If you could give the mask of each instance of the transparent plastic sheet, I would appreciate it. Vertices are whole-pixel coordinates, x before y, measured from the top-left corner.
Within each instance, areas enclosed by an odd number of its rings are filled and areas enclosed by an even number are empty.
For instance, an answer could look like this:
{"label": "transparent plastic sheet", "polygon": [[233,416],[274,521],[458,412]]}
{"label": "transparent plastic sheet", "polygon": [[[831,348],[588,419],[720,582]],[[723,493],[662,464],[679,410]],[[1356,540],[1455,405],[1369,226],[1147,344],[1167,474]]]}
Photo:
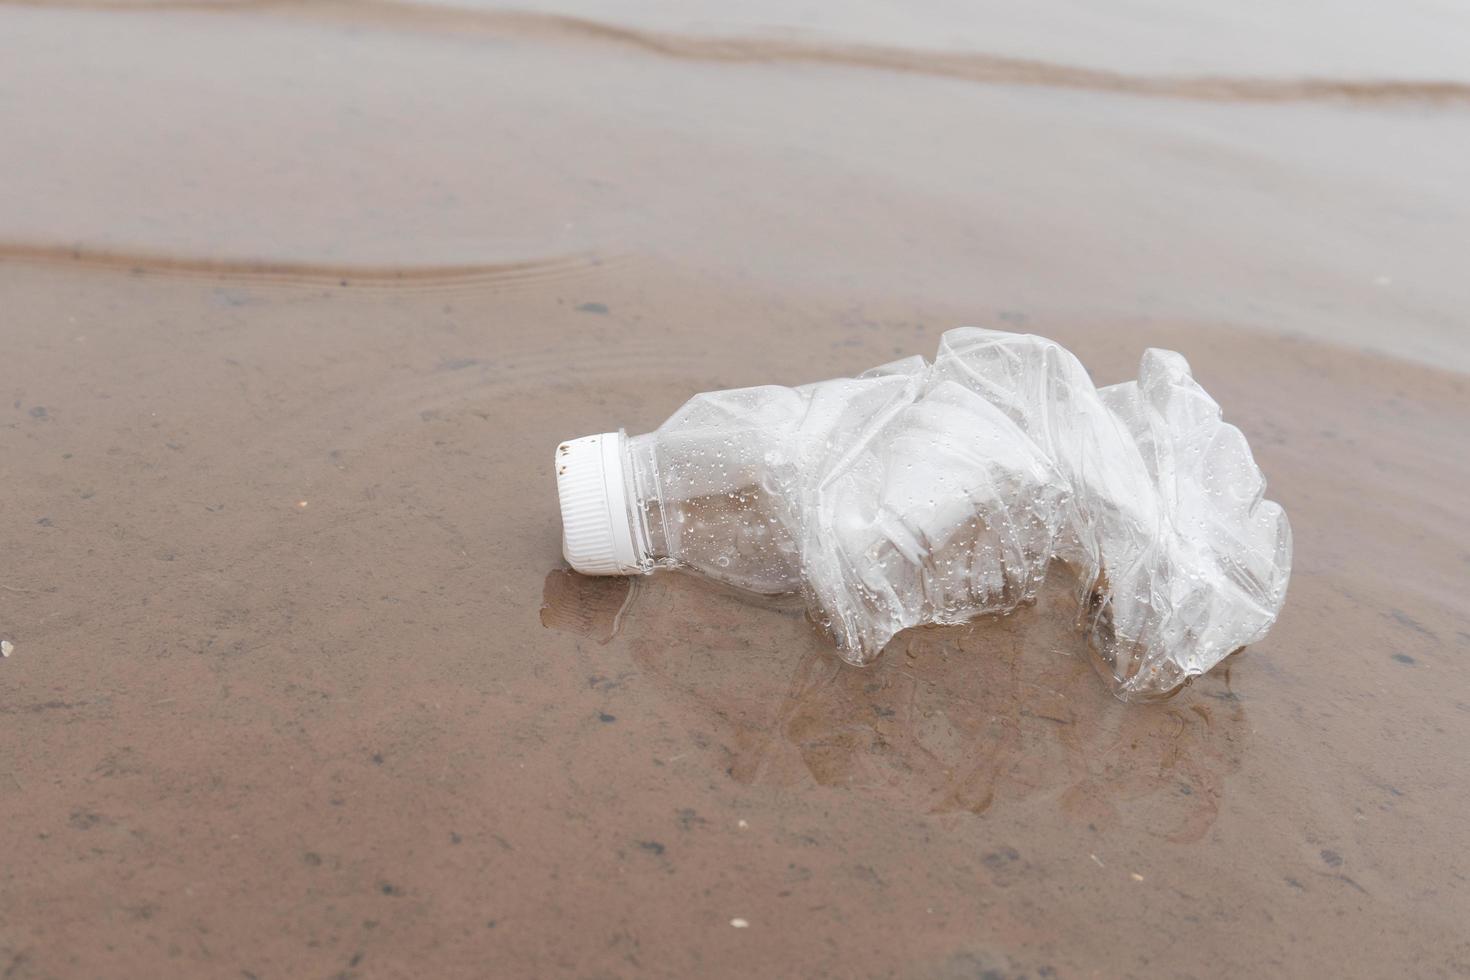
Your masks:
{"label": "transparent plastic sheet", "polygon": [[915,356],[865,373],[795,388],[768,386],[698,395],[655,432],[629,441],[637,500],[650,545],[650,565],[684,565],[753,592],[803,592],[813,617],[830,631],[846,661],[868,664],[901,629],[1008,611],[1035,598],[1050,561],[1064,561],[1077,575],[1079,620],[1116,695],[1131,700],[1165,697],[1236,649],[1263,638],[1282,606],[1290,573],[1291,535],[1284,511],[1264,496],[1265,482],[1239,429],[1222,422],[1218,405],[1193,380],[1183,356],[1158,349],[1143,354],[1138,380],[1097,390],[1073,354],[1041,337],[962,327],[944,334],[933,364]]}

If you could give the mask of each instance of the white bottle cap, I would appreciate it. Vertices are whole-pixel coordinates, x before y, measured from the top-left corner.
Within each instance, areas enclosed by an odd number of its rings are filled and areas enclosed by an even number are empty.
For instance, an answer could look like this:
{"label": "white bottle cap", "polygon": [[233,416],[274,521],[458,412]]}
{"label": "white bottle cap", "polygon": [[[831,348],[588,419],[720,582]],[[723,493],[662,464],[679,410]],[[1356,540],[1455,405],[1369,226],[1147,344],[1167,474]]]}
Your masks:
{"label": "white bottle cap", "polygon": [[573,439],[560,444],[555,451],[555,463],[563,529],[563,554],[572,568],[581,573],[591,575],[623,575],[641,572],[629,514],[620,431]]}

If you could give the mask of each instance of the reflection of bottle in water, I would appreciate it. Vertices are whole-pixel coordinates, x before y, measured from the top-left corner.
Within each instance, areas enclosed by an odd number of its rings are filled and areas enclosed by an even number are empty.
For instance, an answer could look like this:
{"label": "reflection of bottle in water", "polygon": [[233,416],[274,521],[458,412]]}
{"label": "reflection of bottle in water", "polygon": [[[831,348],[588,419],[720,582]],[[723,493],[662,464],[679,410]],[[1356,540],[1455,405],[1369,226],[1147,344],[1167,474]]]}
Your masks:
{"label": "reflection of bottle in water", "polygon": [[1097,390],[1071,354],[1042,338],[976,330],[946,333],[933,365],[914,357],[858,376],[794,388],[769,386],[697,395],[655,432],[631,438],[617,432],[565,442],[555,451],[567,560],[589,574],[630,574],[683,566],[755,593],[802,592],[849,662],[868,663],[900,629],[1006,611],[1035,597],[1050,560],[1061,559],[1078,573],[1079,613],[1106,675],[1121,697],[1164,695],[1267,630],[1283,601],[1290,564],[1290,532],[1279,506],[1261,499],[1264,484],[1239,431],[1221,422],[1217,405],[1194,383],[1182,358],[1161,350],[1146,353],[1139,381]]}

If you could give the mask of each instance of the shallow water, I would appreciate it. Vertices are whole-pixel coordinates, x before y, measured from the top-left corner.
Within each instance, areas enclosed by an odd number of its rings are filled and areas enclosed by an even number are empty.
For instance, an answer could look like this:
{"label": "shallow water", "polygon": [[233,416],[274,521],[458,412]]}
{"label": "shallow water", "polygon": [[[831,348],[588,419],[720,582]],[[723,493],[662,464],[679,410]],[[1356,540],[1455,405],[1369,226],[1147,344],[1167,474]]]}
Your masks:
{"label": "shallow water", "polygon": [[[1313,76],[1353,85],[1302,90],[1280,55],[1240,56],[1227,44],[1111,61],[1048,38],[1046,17],[1012,23],[986,48],[973,27],[882,32],[886,7],[846,24],[733,22],[634,6],[513,16],[479,7],[166,3],[148,9],[0,4],[0,473],[0,633],[15,649],[0,665],[0,975],[977,975],[1462,974],[1470,969],[1470,789],[1470,536],[1463,517],[1470,401],[1464,265],[1470,108],[1444,60],[1368,54],[1346,34],[1304,56]],[[1178,348],[1251,443],[1296,532],[1295,577],[1277,629],[1164,706],[1123,706],[1094,677],[1057,592],[1010,618],[902,636],[872,669],[845,668],[793,604],[744,599],[682,575],[598,582],[565,571],[549,459],[558,440],[611,427],[649,430],[694,391],[762,382],[798,383],[933,349],[940,331],[963,322],[1047,333],[1075,350],[1102,384],[1131,377],[1145,345]],[[1450,32],[1458,15],[1425,4],[1407,20]],[[1027,76],[1016,58],[1084,72]],[[1155,21],[1119,15],[1119,40]],[[1178,77],[1239,82],[1181,92]]]}

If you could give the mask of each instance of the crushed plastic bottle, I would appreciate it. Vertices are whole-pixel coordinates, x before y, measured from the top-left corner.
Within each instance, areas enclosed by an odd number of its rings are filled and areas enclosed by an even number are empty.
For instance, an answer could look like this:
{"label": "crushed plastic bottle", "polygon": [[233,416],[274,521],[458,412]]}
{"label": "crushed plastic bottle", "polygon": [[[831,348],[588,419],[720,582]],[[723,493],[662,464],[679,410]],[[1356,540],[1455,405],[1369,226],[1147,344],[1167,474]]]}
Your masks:
{"label": "crushed plastic bottle", "polygon": [[860,665],[872,661],[899,631],[919,625],[958,623],[1034,601],[1051,561],[1062,561],[1076,573],[1079,623],[1113,692],[1127,701],[1164,698],[1238,648],[1263,638],[1284,603],[1291,562],[1291,533],[1282,507],[1264,498],[1265,482],[1239,429],[1222,422],[1219,407],[1194,380],[1182,355],[1154,348],[1144,352],[1137,381],[1096,389],[1076,356],[1046,338],[964,327],[944,334],[932,365],[917,355],[858,375],[793,388],[765,386],[696,395],[653,433],[632,437],[617,431],[565,442],[555,450],[566,559],[586,574],[635,574],[681,566],[754,593],[803,593],[812,616],[831,633],[844,660]]}

